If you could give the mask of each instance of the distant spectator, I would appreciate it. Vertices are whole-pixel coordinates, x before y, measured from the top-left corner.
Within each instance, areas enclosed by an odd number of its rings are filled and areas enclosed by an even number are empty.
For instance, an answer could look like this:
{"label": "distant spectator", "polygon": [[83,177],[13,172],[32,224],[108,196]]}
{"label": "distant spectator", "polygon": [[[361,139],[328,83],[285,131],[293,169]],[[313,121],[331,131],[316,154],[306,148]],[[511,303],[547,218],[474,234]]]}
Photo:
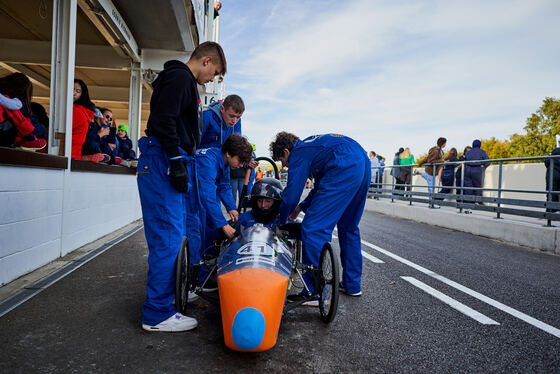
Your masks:
{"label": "distant spectator", "polygon": [[[377,176],[379,172],[379,168],[380,166],[379,161],[377,157],[377,155],[374,151],[370,151],[369,153],[369,157],[371,170],[371,180],[370,187],[373,188],[375,194],[376,193],[377,183]],[[378,199],[378,196],[373,198]]]}
{"label": "distant spectator", "polygon": [[255,179],[258,180],[263,178],[263,173],[261,169],[259,167],[256,173]]}
{"label": "distant spectator", "polygon": [[[463,194],[463,190],[461,189],[462,185],[462,164],[459,164],[456,171],[455,176],[455,186],[459,188],[456,188],[456,194]],[[464,149],[463,153],[458,159],[458,161],[465,161],[465,156],[468,151],[472,149],[472,147],[467,145]]]}
{"label": "distant spectator", "polygon": [[91,102],[87,86],[81,79],[74,79],[73,102],[72,142],[72,146],[71,157],[75,159],[82,159],[82,147],[85,141],[89,126],[93,120],[94,116],[95,105]]}
{"label": "distant spectator", "polygon": [[380,155],[377,155],[378,160],[381,167],[379,170],[379,172],[377,178],[377,183],[379,186],[379,188],[383,188],[383,179],[385,162],[385,158]]}
{"label": "distant spectator", "polygon": [[[400,167],[393,167],[390,172],[390,175],[394,177],[395,179],[395,185],[396,183],[395,189],[399,190],[404,189],[404,186],[402,186],[402,181],[400,177],[402,173],[402,171]],[[393,166],[401,165],[400,164],[400,156],[404,150],[405,149],[401,147],[395,154],[393,161]]]}
{"label": "distant spectator", "polygon": [[[442,137],[437,139],[437,144],[428,151],[428,155],[419,163],[419,166],[426,165],[424,172],[422,173],[422,177],[427,181],[428,187],[428,193],[434,193],[434,187],[437,183],[437,178],[441,176],[441,172],[443,168],[442,165],[437,165],[435,169],[433,164],[439,163],[443,163],[443,150],[446,145],[446,138]],[[439,206],[435,205],[430,205],[431,208],[440,208]]]}
{"label": "distant spectator", "polygon": [[29,113],[33,87],[29,79],[23,73],[14,73],[7,76],[0,78],[0,96],[4,96],[0,105],[0,122],[4,127],[3,136],[7,138],[2,140],[2,144],[9,145],[13,145],[28,150],[36,150],[43,149],[47,143],[45,139],[38,139],[33,133],[35,129],[29,117]]}
{"label": "distant spectator", "polygon": [[[485,169],[489,166],[490,162],[479,162],[477,163],[469,163],[465,164],[464,178],[465,195],[469,195],[482,196],[482,190],[477,190],[469,189],[469,187],[482,188],[482,175]],[[465,160],[467,161],[488,160],[489,158],[487,154],[484,150],[480,149],[481,145],[481,141],[477,139],[472,142],[472,149],[465,154]],[[484,205],[480,201],[479,204]]]}
{"label": "distant spectator", "polygon": [[[546,187],[547,191],[560,191],[560,158],[555,158],[553,164],[553,168],[550,168],[551,160],[547,158],[544,163],[546,168]],[[557,144],[558,147],[553,150],[550,155],[553,156],[560,156],[560,144]],[[551,193],[551,202],[559,202],[559,193]],[[559,210],[555,209],[548,208],[547,211],[550,212],[556,212]],[[552,172],[552,185],[550,185],[550,172]]]}
{"label": "distant spectator", "polygon": [[247,169],[247,165],[236,169],[230,169],[230,184],[232,188],[232,194],[234,200],[238,205],[242,197],[241,195],[243,188],[244,181]]}
{"label": "distant spectator", "polygon": [[412,167],[407,165],[414,165],[415,161],[414,157],[407,146],[399,157],[399,162],[401,166],[401,173],[400,178],[402,183],[406,185],[406,189],[409,191],[411,190],[410,183],[411,185]]}
{"label": "distant spectator", "polygon": [[455,175],[455,169],[457,165],[456,161],[458,161],[456,148],[451,148],[444,160],[446,163],[443,168],[441,176],[441,182],[443,186],[448,187],[446,188],[441,189],[440,193],[448,194],[452,193],[453,189],[449,187],[453,187],[454,183]]}
{"label": "distant spectator", "polygon": [[136,159],[136,155],[133,146],[132,140],[128,136],[129,128],[127,124],[122,124],[118,126],[117,138],[118,136],[118,147],[117,156],[122,158],[123,160],[130,161]]}

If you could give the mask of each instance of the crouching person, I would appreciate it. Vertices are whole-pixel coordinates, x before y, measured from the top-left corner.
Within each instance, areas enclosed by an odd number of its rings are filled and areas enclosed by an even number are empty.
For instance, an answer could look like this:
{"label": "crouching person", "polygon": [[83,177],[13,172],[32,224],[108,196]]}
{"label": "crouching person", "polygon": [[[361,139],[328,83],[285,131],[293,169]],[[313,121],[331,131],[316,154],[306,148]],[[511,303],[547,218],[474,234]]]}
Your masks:
{"label": "crouching person", "polygon": [[[302,210],[306,213],[302,223],[303,263],[318,266],[320,254],[324,244],[331,241],[332,231],[337,225],[340,247],[340,255],[343,272],[341,288],[347,294],[353,296],[361,296],[361,284],[362,262],[360,232],[358,227],[364,208],[371,177],[371,166],[367,153],[357,142],[346,136],[331,134],[311,136],[302,141],[295,135],[285,132],[276,134],[276,138],[270,145],[270,151],[273,159],[281,161],[283,166],[287,166],[289,170],[287,185],[283,192],[278,223],[283,224],[288,218],[294,220]],[[304,201],[299,202],[307,179],[312,172],[314,179],[314,186]],[[307,280],[308,286],[312,286],[311,281]]]}
{"label": "crouching person", "polygon": [[[236,169],[251,161],[252,157],[252,147],[246,138],[239,134],[231,134],[220,148],[204,148],[198,150],[195,157],[199,192],[200,206],[198,210],[199,222],[205,223],[206,230],[201,234],[204,248],[199,248],[200,253],[211,245],[218,236],[218,230],[222,230],[227,239],[232,239],[236,230],[230,225],[222,213],[221,204],[222,197],[227,200],[227,205],[235,206],[229,181],[230,169]],[[234,223],[238,218],[238,213],[236,209],[229,210],[230,218]],[[195,234],[188,235],[189,240],[197,235],[195,230]],[[192,229],[188,226],[187,233]],[[200,274],[199,279],[204,275]]]}

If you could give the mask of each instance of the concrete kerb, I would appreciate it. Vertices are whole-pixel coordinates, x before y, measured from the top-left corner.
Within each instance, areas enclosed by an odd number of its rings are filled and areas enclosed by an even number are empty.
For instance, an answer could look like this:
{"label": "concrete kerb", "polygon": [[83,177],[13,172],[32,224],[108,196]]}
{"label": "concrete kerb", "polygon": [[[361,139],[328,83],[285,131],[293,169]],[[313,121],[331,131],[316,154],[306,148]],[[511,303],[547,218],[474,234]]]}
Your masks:
{"label": "concrete kerb", "polygon": [[537,224],[519,222],[506,219],[497,219],[476,214],[469,215],[459,214],[455,210],[437,209],[429,209],[427,205],[411,205],[395,202],[368,199],[364,210],[391,216],[470,233],[481,236],[499,240],[507,243],[524,246],[551,253],[560,254],[560,231],[558,227],[544,227]]}

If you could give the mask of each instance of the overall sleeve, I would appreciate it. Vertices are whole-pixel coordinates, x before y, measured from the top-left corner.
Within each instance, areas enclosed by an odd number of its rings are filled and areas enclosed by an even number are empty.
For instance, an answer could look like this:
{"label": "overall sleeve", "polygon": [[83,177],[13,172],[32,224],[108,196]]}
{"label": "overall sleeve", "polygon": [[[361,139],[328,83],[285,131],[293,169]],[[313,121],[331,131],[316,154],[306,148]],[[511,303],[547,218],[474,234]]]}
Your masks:
{"label": "overall sleeve", "polygon": [[285,223],[288,217],[294,210],[298,204],[307,179],[310,173],[310,161],[307,160],[301,157],[294,157],[293,153],[290,157],[290,162],[287,185],[282,194],[282,202],[280,206],[279,224]]}
{"label": "overall sleeve", "polygon": [[181,73],[181,75],[175,74],[166,77],[165,81],[161,82],[158,88],[159,96],[150,104],[150,116],[149,121],[154,124],[154,131],[157,131],[157,137],[169,158],[181,155],[179,149],[180,142],[177,130],[177,123],[184,107],[189,102],[193,100],[192,93],[189,92],[186,73]]}
{"label": "overall sleeve", "polygon": [[217,194],[228,212],[232,210],[236,210],[235,202],[233,198],[232,190],[230,182],[230,177],[229,166],[218,176],[217,185]]}
{"label": "overall sleeve", "polygon": [[298,203],[303,212],[306,212],[307,210],[311,204],[320,182],[315,182],[313,188],[302,202]]}
{"label": "overall sleeve", "polygon": [[228,224],[223,215],[221,208],[220,202],[217,197],[216,175],[218,171],[215,160],[211,155],[201,157],[197,157],[197,166],[198,170],[197,175],[199,187],[199,192],[201,203],[206,212],[207,218],[213,228],[220,228]]}

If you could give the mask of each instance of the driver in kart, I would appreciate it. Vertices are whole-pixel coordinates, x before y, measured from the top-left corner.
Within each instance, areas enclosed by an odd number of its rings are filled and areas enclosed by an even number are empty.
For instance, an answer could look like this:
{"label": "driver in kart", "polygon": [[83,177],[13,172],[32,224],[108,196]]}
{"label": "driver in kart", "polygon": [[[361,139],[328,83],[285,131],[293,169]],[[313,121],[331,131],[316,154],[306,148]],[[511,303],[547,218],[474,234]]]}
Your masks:
{"label": "driver in kart", "polygon": [[241,214],[237,224],[238,228],[246,229],[257,223],[261,223],[268,228],[272,228],[276,226],[278,222],[278,217],[281,200],[281,196],[283,188],[279,180],[273,178],[262,178],[255,183],[251,190],[251,198],[250,200],[251,210]]}

